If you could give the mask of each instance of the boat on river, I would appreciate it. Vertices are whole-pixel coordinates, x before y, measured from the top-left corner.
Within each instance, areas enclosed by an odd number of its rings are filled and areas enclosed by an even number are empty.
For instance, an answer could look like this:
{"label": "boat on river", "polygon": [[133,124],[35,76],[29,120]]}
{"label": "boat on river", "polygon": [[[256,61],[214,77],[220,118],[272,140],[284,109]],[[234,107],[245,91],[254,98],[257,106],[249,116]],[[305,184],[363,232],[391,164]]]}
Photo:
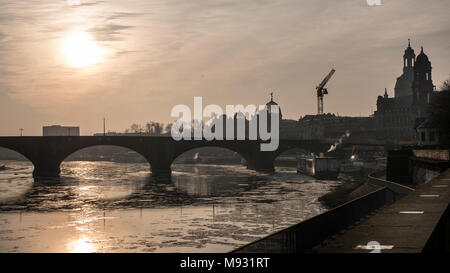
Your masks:
{"label": "boat on river", "polygon": [[301,155],[297,157],[297,173],[300,173],[320,179],[337,179],[340,170],[340,166],[338,158],[325,156],[321,153],[319,156],[312,154],[313,155],[307,156]]}

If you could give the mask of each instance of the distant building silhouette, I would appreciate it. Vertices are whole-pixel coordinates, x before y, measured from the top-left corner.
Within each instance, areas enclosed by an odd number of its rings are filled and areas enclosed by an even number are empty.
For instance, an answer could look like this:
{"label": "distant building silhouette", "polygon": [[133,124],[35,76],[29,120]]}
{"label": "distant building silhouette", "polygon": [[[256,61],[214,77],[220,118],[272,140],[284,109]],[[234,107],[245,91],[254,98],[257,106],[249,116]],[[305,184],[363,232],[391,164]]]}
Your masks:
{"label": "distant building silhouette", "polygon": [[408,45],[404,52],[403,59],[403,74],[397,78],[394,91],[394,97],[389,97],[388,90],[384,89],[384,94],[379,96],[377,100],[377,109],[371,117],[341,117],[333,114],[307,115],[298,120],[298,126],[300,133],[300,138],[304,139],[327,138],[336,138],[347,130],[351,132],[352,137],[360,139],[369,139],[390,141],[407,144],[432,145],[441,143],[446,137],[440,129],[436,128],[440,123],[435,120],[430,120],[430,105],[439,101],[448,101],[448,91],[436,92],[432,79],[432,68],[430,60],[422,48],[420,54],[416,57],[409,40]]}
{"label": "distant building silhouette", "polygon": [[420,53],[416,58],[415,54],[408,40],[408,45],[403,56],[403,74],[397,78],[394,95],[395,96],[390,99],[385,88],[384,96],[378,96],[377,103],[377,109],[374,114],[376,130],[380,137],[384,137],[394,141],[405,142],[418,142],[418,137],[417,128],[424,120],[431,97],[435,94],[431,73],[431,63],[422,48]]}
{"label": "distant building silhouette", "polygon": [[[237,134],[240,121],[245,125],[245,139],[249,139],[249,133],[252,129],[251,122],[256,122],[256,135],[258,139],[260,136],[259,134],[260,118],[264,111],[267,115],[267,127],[268,131],[271,131],[271,115],[276,110],[275,106],[278,106],[279,116],[279,126],[280,138],[296,139],[300,138],[300,128],[297,120],[282,119],[282,113],[281,108],[278,103],[274,101],[273,97],[273,93],[271,93],[271,99],[265,105],[261,110],[258,110],[254,113],[248,113],[249,117],[247,118],[244,113],[240,112],[235,113],[232,118],[226,115],[218,116],[214,117],[214,121],[213,124],[219,122],[218,119],[222,119],[223,125],[223,134],[225,139],[226,133],[226,126],[227,122],[231,122],[234,126],[234,138],[237,139]],[[206,125],[208,126],[212,126],[212,132],[216,131],[214,125]]]}
{"label": "distant building silhouette", "polygon": [[43,126],[43,136],[79,136],[80,134],[80,127],[74,126],[65,126],[57,125],[53,125],[51,126]]}

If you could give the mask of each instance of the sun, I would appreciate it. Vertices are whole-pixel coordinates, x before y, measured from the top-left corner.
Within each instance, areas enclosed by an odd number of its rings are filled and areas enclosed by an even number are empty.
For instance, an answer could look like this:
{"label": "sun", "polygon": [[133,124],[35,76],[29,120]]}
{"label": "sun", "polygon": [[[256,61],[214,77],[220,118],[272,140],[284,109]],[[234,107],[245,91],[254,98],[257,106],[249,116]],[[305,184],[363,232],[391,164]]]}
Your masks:
{"label": "sun", "polygon": [[88,33],[80,31],[69,33],[62,41],[61,46],[62,52],[66,59],[68,65],[77,68],[88,67],[98,63],[102,61],[105,54],[105,50],[96,43],[96,42]]}

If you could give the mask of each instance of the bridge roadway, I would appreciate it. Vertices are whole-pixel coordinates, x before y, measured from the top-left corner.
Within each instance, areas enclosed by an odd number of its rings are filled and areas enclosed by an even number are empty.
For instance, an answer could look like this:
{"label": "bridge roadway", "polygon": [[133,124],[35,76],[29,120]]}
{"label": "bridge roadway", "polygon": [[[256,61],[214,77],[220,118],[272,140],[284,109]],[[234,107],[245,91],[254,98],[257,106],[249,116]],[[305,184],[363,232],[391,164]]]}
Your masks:
{"label": "bridge roadway", "polygon": [[60,164],[71,154],[84,148],[100,145],[110,145],[128,148],[142,155],[150,164],[152,175],[158,178],[166,178],[171,176],[171,165],[178,156],[189,150],[202,147],[217,147],[226,148],[236,152],[246,160],[249,168],[257,171],[274,172],[274,159],[283,152],[290,149],[299,148],[312,152],[326,152],[334,140],[297,140],[281,139],[277,150],[269,152],[260,151],[261,140],[187,140],[175,141],[171,137],[137,136],[55,136],[31,137],[0,137],[0,147],[8,148],[21,154],[31,161],[34,166],[33,177],[58,177],[60,173]]}
{"label": "bridge roadway", "polygon": [[367,244],[372,241],[378,242],[381,253],[410,253],[433,252],[443,252],[450,253],[450,168],[427,183],[420,186],[414,191],[409,193],[398,201],[381,209],[377,213],[358,223],[340,232],[313,248],[313,252],[324,253],[365,253],[374,251],[374,247],[368,247]]}

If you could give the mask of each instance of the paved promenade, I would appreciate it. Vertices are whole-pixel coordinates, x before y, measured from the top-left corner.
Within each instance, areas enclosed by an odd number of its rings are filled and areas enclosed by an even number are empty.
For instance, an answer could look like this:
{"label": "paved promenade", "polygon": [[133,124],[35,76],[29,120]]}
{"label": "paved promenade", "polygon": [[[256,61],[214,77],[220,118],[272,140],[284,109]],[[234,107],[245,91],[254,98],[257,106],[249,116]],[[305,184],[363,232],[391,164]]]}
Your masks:
{"label": "paved promenade", "polygon": [[358,222],[328,239],[321,244],[313,248],[313,252],[326,253],[340,253],[344,252],[365,253],[378,250],[382,253],[392,253],[396,252],[407,253],[418,253],[426,251],[449,251],[450,215],[449,211],[450,197],[450,168],[439,176],[420,186],[415,190],[393,204],[380,209],[375,213]]}

